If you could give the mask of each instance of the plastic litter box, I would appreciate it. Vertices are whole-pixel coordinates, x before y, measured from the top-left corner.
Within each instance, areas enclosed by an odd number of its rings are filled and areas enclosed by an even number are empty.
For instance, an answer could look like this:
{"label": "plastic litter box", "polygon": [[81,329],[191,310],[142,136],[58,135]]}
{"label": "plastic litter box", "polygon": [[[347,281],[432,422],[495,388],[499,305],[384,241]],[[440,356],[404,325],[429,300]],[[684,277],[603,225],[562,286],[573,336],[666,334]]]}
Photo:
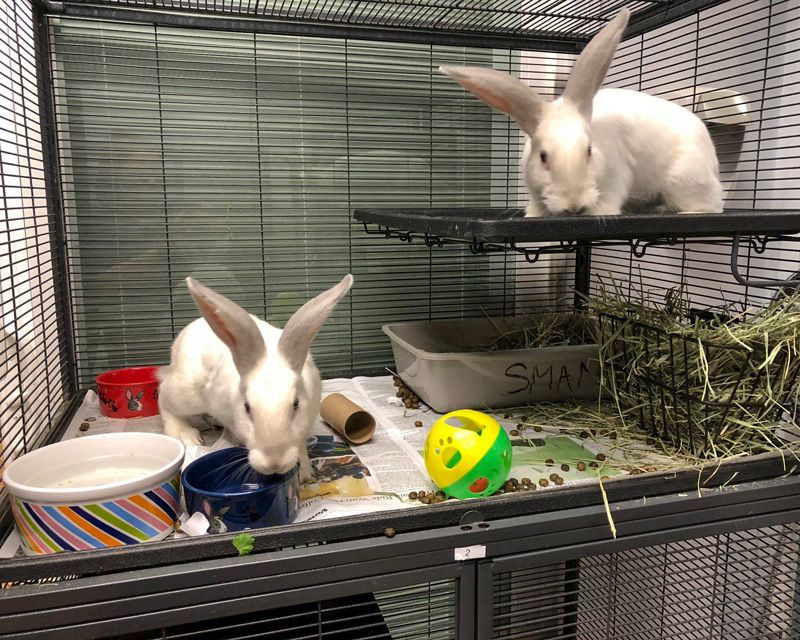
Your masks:
{"label": "plastic litter box", "polygon": [[512,318],[424,321],[386,324],[381,329],[391,340],[397,373],[416,394],[437,412],[445,413],[459,409],[479,409],[515,406],[538,402],[597,398],[599,369],[598,348],[595,344],[496,351],[476,351],[497,337],[496,321],[506,325],[525,322],[525,317]]}

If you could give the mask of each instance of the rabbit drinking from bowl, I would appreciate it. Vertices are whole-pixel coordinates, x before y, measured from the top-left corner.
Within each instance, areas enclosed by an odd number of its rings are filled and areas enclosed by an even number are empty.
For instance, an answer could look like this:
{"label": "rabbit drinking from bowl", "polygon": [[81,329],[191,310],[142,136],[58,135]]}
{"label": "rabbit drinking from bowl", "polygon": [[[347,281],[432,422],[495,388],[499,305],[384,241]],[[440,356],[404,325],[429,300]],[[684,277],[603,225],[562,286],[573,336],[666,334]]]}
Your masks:
{"label": "rabbit drinking from bowl", "polygon": [[590,41],[575,62],[562,96],[553,102],[546,102],[524,82],[501,71],[481,68],[444,66],[439,69],[489,105],[513,117],[527,137],[520,165],[530,193],[526,216],[558,215],[585,212],[594,215],[618,214],[625,203],[662,201],[668,209],[686,212],[720,212],[723,206],[718,164],[713,143],[703,122],[687,109],[662,99],[635,91],[620,89],[600,89],[631,13],[626,9],[619,14]]}
{"label": "rabbit drinking from bowl", "polygon": [[348,274],[341,282],[307,302],[292,315],[282,331],[251,315],[222,295],[187,277],[188,288],[202,316],[185,327],[172,344],[171,364],[159,370],[160,389],[159,406],[166,433],[188,444],[201,443],[199,432],[190,425],[188,417],[204,413],[212,415],[228,428],[249,450],[248,461],[256,471],[265,474],[288,472],[300,461],[300,482],[311,480],[312,472],[305,444],[310,427],[318,415],[321,398],[321,378],[309,351],[311,343],[335,306],[351,287],[354,278]]}

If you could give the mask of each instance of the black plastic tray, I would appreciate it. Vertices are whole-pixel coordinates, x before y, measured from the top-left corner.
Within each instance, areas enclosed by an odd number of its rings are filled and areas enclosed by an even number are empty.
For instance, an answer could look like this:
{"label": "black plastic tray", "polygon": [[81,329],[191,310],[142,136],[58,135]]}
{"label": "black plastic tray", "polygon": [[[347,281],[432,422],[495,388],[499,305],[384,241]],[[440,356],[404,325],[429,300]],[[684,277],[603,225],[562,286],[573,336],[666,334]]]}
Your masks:
{"label": "black plastic tray", "polygon": [[617,216],[568,216],[525,218],[523,209],[495,208],[400,208],[384,209],[355,209],[354,218],[364,223],[382,225],[393,230],[468,241],[515,243],[561,241],[627,240],[659,238],[730,237],[737,234],[750,235],[786,235],[800,232],[800,210],[730,210],[714,214],[664,213],[621,214]]}

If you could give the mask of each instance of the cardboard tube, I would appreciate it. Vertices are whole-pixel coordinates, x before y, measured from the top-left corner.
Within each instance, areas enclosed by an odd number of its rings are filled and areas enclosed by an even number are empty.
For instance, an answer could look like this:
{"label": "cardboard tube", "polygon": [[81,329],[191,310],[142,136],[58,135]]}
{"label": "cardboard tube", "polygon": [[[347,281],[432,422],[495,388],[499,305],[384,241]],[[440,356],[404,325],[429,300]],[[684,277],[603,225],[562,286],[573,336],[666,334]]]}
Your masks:
{"label": "cardboard tube", "polygon": [[327,423],[350,442],[354,444],[363,444],[372,438],[376,425],[373,416],[340,393],[332,393],[324,398],[320,407],[320,414],[323,419]]}

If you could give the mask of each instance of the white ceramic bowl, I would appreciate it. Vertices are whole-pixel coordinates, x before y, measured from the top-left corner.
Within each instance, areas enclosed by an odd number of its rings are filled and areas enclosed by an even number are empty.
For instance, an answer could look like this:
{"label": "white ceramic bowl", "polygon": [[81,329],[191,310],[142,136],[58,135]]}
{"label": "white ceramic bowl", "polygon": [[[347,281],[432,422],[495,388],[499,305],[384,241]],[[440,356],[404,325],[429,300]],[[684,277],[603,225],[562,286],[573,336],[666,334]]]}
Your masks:
{"label": "white ceramic bowl", "polygon": [[124,545],[163,539],[172,532],[178,511],[180,470],[185,452],[181,442],[164,435],[148,433],[116,433],[76,438],[37,449],[15,460],[4,472],[3,480],[11,495],[15,522],[26,552],[32,555]]}

